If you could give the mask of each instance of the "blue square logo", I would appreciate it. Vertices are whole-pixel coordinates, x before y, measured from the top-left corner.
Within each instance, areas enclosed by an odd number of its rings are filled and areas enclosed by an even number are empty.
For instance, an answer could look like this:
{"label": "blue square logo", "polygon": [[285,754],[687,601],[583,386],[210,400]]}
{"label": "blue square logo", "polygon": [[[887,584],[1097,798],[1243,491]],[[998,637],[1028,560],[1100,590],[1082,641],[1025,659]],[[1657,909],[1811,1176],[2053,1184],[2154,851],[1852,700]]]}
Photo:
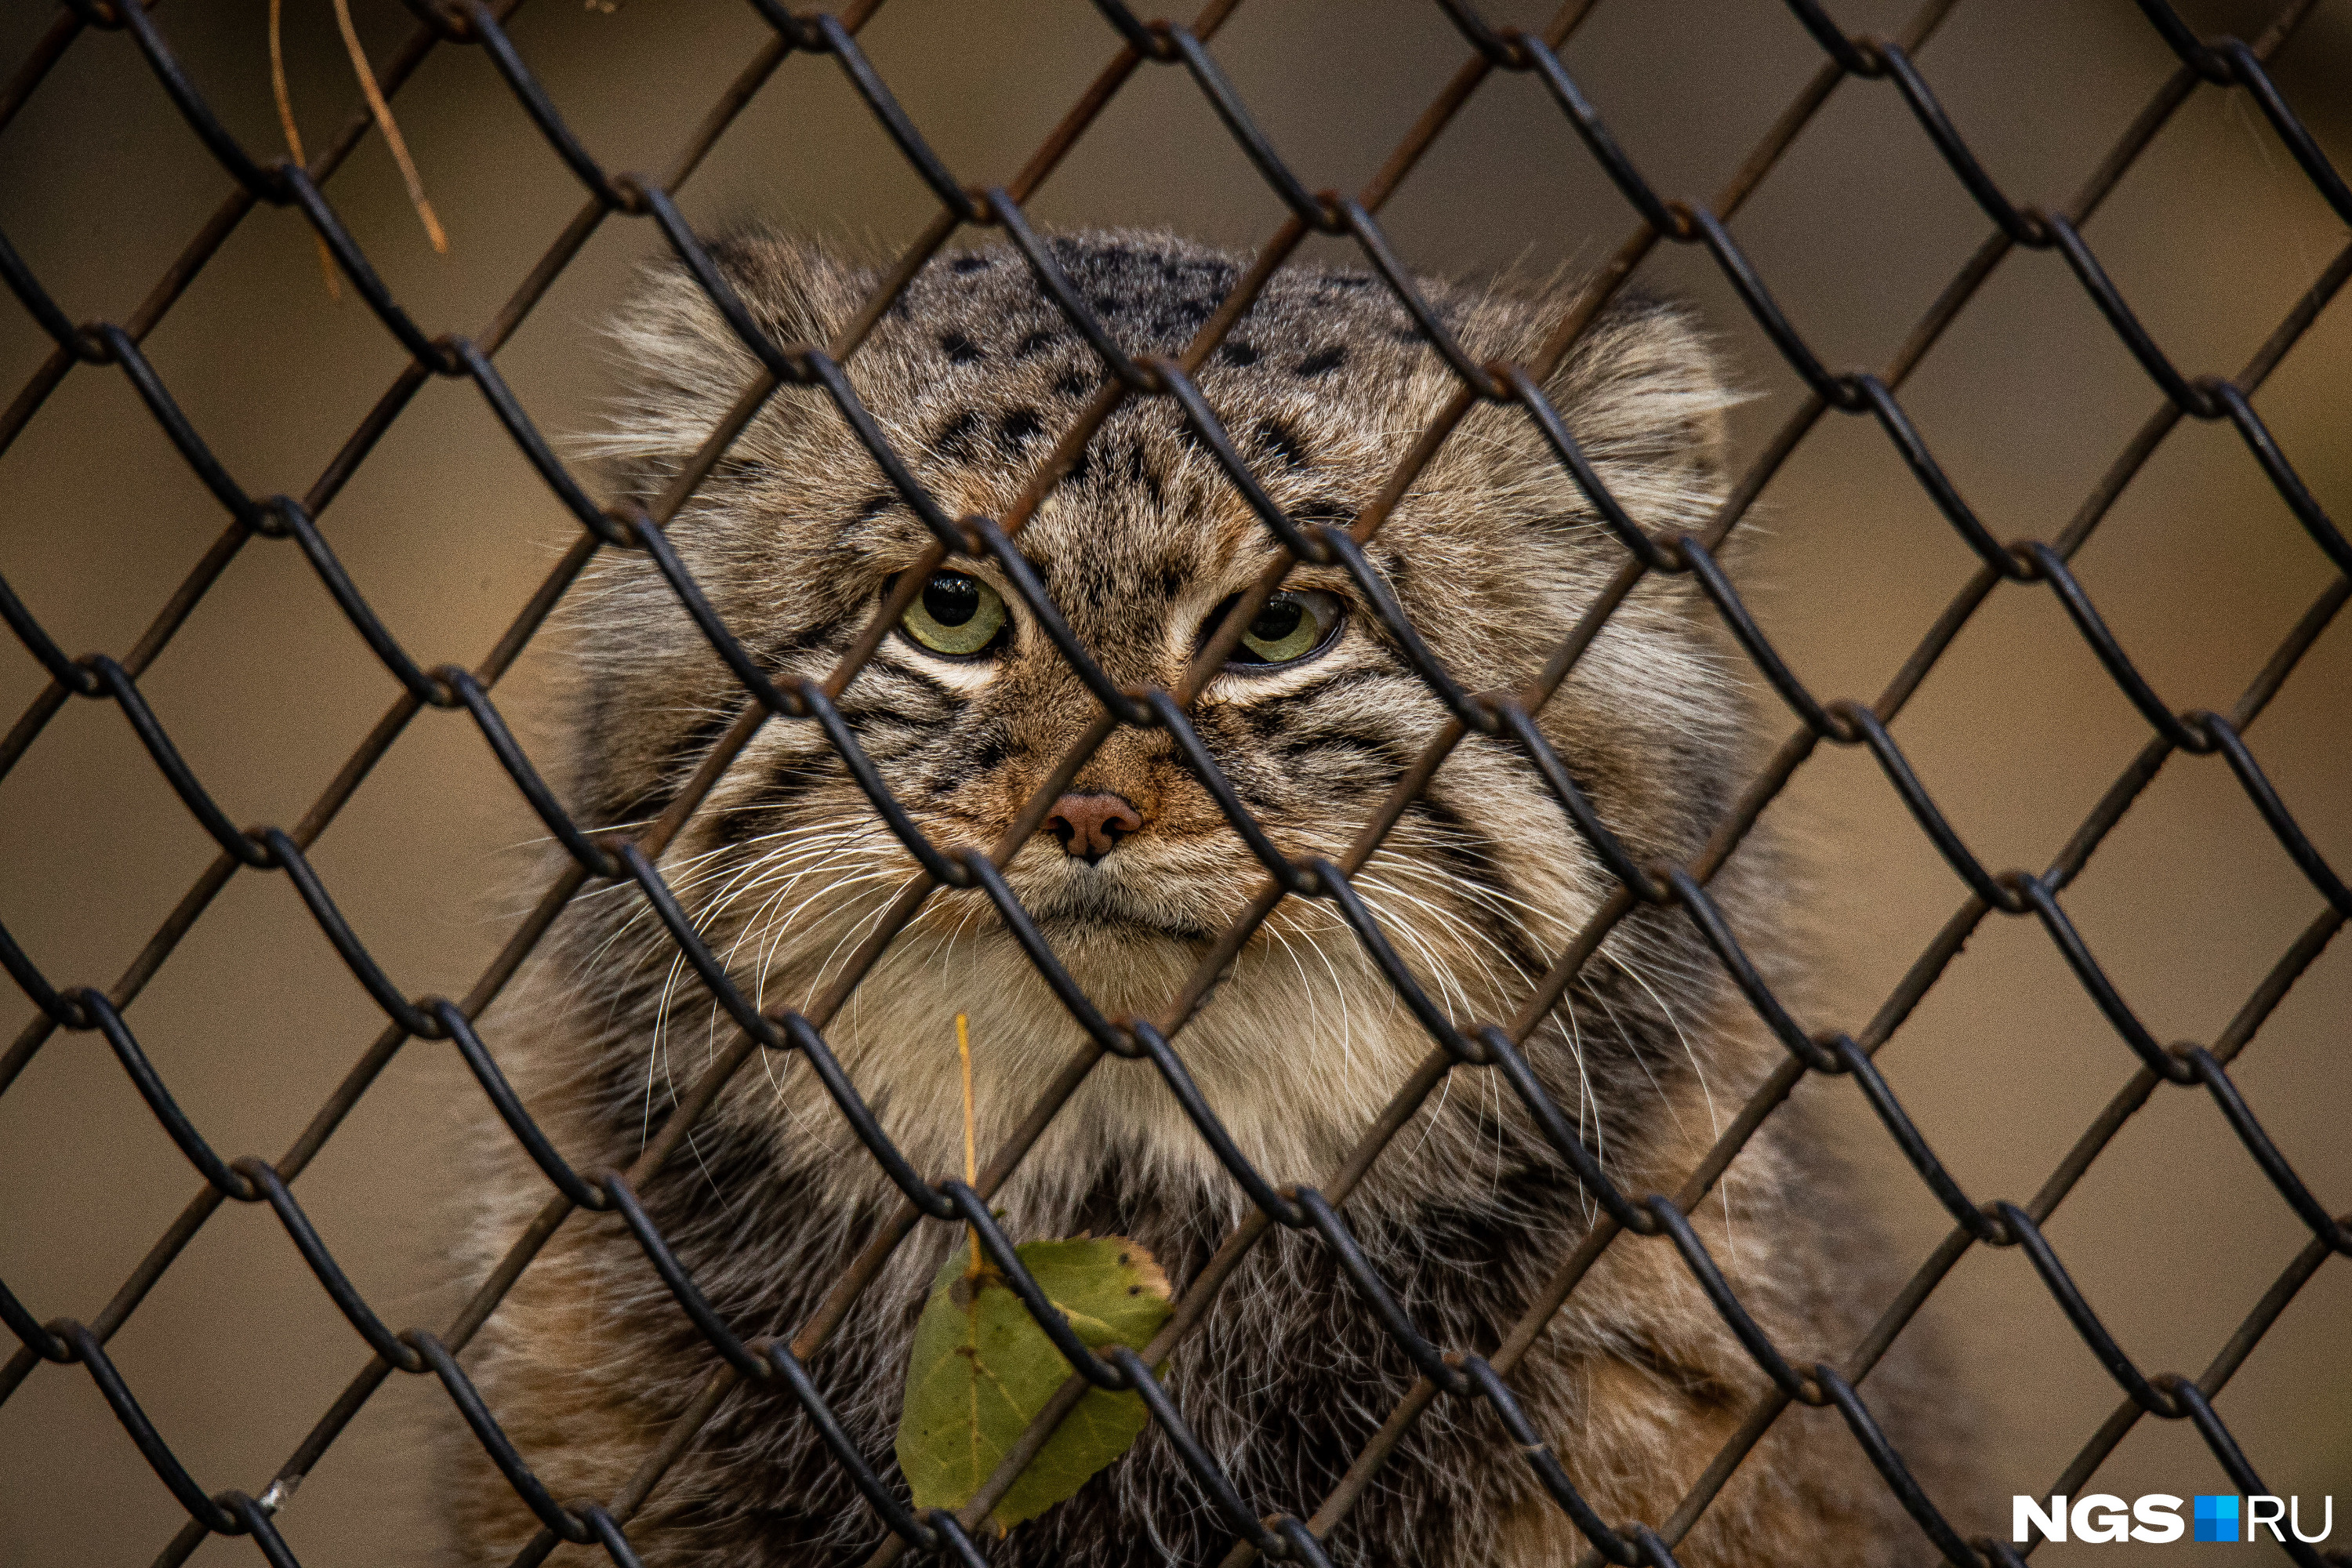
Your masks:
{"label": "blue square logo", "polygon": [[2198,1542],[2236,1542],[2240,1538],[2240,1499],[2234,1495],[2199,1495],[2193,1499],[2194,1540]]}

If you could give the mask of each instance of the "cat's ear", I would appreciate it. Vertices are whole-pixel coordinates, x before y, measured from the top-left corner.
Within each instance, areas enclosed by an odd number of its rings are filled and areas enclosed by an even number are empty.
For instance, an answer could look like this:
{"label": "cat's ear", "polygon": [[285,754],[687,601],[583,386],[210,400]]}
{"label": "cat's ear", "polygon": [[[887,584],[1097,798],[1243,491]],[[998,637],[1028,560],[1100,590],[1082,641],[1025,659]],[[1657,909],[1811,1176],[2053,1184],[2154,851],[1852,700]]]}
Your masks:
{"label": "cat's ear", "polygon": [[1581,336],[1546,387],[1564,421],[1604,479],[1696,483],[1712,489],[1726,458],[1726,409],[1741,399],[1727,387],[1713,347],[1688,307],[1666,301],[1633,298],[1611,305]]}
{"label": "cat's ear", "polygon": [[[641,495],[697,450],[760,370],[760,363],[686,267],[673,258],[646,268],[632,294],[609,326],[607,335],[620,374],[621,393],[604,428],[581,444],[591,455],[613,460],[624,488]],[[781,347],[824,346],[852,315],[864,293],[863,271],[816,242],[754,230],[711,242],[707,248],[716,267],[760,329]],[[783,414],[792,401],[786,397],[770,407]]]}

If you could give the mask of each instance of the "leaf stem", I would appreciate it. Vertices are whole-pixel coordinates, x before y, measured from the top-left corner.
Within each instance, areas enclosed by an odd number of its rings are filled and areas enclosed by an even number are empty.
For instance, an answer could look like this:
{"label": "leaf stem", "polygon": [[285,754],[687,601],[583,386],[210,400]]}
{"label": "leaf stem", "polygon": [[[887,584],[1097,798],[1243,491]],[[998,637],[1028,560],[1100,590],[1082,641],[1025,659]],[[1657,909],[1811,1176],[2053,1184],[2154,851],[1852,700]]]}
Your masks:
{"label": "leaf stem", "polygon": [[[964,1179],[968,1187],[976,1182],[976,1135],[973,1083],[967,1015],[960,1012],[954,1019],[961,1077],[964,1146]],[[967,1278],[978,1279],[982,1271],[982,1257],[979,1233],[974,1226],[970,1237],[970,1258]]]}

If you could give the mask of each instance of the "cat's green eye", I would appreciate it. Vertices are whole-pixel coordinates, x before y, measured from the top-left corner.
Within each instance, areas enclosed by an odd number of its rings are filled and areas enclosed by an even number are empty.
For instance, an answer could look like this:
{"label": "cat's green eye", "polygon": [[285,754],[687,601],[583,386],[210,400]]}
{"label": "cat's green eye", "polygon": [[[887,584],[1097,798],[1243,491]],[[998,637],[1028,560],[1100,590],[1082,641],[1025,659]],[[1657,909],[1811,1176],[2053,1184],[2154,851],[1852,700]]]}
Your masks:
{"label": "cat's green eye", "polygon": [[[1294,663],[1322,650],[1334,639],[1345,609],[1338,595],[1319,590],[1281,591],[1272,595],[1252,621],[1229,658],[1229,668],[1255,669]],[[1205,623],[1204,637],[1213,634],[1225,613],[1239,600],[1237,595],[1220,605]]]}
{"label": "cat's green eye", "polygon": [[1009,621],[1007,608],[1001,595],[983,581],[962,574],[944,571],[934,574],[901,619],[901,626],[914,642],[933,652],[952,657],[970,657],[984,651],[996,642]]}

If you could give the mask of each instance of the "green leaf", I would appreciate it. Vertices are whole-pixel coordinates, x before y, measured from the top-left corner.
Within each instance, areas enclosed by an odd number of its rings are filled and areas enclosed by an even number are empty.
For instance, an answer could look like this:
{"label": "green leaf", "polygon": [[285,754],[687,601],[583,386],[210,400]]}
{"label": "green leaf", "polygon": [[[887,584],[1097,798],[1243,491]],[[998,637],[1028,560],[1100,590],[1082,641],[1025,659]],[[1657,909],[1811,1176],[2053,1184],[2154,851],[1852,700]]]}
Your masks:
{"label": "green leaf", "polygon": [[[957,1509],[968,1502],[1072,1370],[993,1268],[969,1275],[969,1240],[943,1266],[915,1331],[896,1452],[918,1508]],[[1149,1253],[1124,1238],[1082,1238],[1026,1243],[1015,1251],[1050,1300],[1066,1315],[1077,1338],[1094,1350],[1116,1343],[1141,1350],[1171,1316],[1168,1281]],[[1034,1517],[1066,1498],[1130,1447],[1149,1418],[1136,1394],[1089,1389],[990,1515],[1001,1530]]]}

